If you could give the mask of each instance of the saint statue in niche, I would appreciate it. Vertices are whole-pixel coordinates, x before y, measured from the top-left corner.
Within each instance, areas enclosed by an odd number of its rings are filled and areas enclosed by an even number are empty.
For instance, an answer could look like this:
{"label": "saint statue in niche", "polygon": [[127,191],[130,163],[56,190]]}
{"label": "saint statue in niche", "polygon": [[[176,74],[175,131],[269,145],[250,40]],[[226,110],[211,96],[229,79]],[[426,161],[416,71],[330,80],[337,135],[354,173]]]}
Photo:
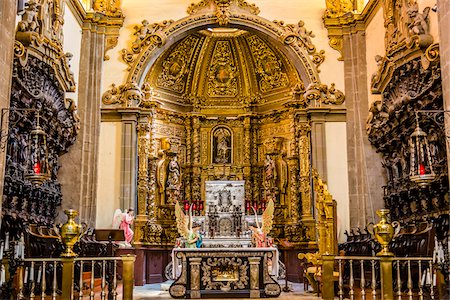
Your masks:
{"label": "saint statue in niche", "polygon": [[231,134],[229,129],[221,127],[216,129],[213,134],[213,162],[216,163],[223,163],[221,164],[231,163]]}
{"label": "saint statue in niche", "polygon": [[264,185],[266,189],[270,189],[275,187],[276,179],[277,181],[277,173],[274,160],[271,156],[267,154],[266,157],[264,164]]}
{"label": "saint statue in niche", "polygon": [[179,164],[177,160],[177,156],[173,156],[168,164],[167,176],[166,187],[166,202],[169,204],[174,204],[179,201],[181,185],[181,169]]}

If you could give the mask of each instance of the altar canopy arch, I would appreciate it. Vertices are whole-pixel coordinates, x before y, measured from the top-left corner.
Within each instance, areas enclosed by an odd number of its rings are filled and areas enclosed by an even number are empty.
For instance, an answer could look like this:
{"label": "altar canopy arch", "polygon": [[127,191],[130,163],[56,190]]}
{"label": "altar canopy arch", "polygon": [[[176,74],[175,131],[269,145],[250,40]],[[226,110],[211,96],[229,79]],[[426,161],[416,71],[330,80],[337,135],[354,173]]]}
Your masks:
{"label": "altar canopy arch", "polygon": [[[344,95],[332,85],[328,86],[319,81],[318,68],[324,59],[324,52],[316,49],[311,40],[313,35],[302,21],[297,24],[285,24],[281,21],[272,22],[258,16],[259,10],[256,6],[237,0],[221,1],[205,0],[188,7],[188,16],[177,21],[166,21],[152,24],[145,20],[135,29],[131,48],[122,50],[122,58],[129,65],[127,81],[106,91],[103,96],[103,115],[135,115],[138,163],[129,167],[137,170],[137,227],[135,240],[137,244],[156,245],[166,242],[172,244],[177,235],[174,223],[174,201],[179,201],[186,210],[191,206],[194,215],[203,216],[205,205],[205,182],[217,180],[243,180],[245,189],[242,203],[249,215],[253,206],[259,213],[264,210],[269,199],[273,199],[276,206],[274,236],[297,243],[316,239],[310,181],[310,136],[313,116],[324,108],[335,116],[343,113]],[[168,184],[160,180],[169,178],[157,171],[174,159],[181,166],[181,183],[168,191]],[[274,172],[269,185],[264,170],[264,160],[271,160]]]}

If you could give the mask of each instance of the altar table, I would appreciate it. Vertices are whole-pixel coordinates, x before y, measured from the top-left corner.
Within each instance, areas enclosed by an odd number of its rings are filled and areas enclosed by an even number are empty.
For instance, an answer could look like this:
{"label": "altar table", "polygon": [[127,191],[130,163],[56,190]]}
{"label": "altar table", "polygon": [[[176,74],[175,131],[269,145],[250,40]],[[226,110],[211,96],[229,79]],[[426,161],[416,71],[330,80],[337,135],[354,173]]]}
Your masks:
{"label": "altar table", "polygon": [[276,248],[200,248],[196,249],[178,248],[173,251],[174,261],[174,268],[176,268],[176,260],[181,260],[181,271],[178,277],[172,284],[169,289],[170,295],[174,298],[200,298],[211,297],[215,298],[226,297],[259,298],[264,297],[278,297],[281,292],[280,286],[276,280],[276,277],[272,277],[273,269],[270,265],[277,266],[278,252]]}

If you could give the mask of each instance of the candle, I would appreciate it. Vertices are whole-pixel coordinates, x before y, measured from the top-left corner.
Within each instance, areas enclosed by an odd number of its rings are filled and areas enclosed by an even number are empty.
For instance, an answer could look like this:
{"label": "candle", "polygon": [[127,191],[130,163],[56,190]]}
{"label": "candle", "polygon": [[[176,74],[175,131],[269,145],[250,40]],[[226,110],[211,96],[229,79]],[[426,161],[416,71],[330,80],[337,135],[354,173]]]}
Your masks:
{"label": "candle", "polygon": [[27,284],[28,280],[28,267],[25,268],[24,277],[24,284]]}
{"label": "candle", "polygon": [[4,244],[5,243],[1,242],[0,247],[0,260],[4,259],[3,258]]}
{"label": "candle", "polygon": [[34,281],[34,262],[32,262],[30,269],[30,280],[33,281]]}
{"label": "candle", "polygon": [[24,259],[24,251],[25,249],[24,236],[22,232],[19,243],[20,245],[20,258],[23,259]]}
{"label": "candle", "polygon": [[41,172],[41,167],[39,162],[36,162],[33,167],[33,169],[35,173],[36,174],[40,174]]}
{"label": "candle", "polygon": [[9,233],[6,233],[5,242],[4,252],[5,251],[9,251]]}
{"label": "candle", "polygon": [[41,266],[39,266],[37,279],[37,283],[40,283],[41,279]]}
{"label": "candle", "polygon": [[3,265],[1,266],[0,277],[0,285],[4,285],[3,284],[5,281],[5,274],[6,276],[5,270]]}
{"label": "candle", "polygon": [[419,173],[420,175],[424,175],[425,173],[425,166],[423,164],[419,164]]}

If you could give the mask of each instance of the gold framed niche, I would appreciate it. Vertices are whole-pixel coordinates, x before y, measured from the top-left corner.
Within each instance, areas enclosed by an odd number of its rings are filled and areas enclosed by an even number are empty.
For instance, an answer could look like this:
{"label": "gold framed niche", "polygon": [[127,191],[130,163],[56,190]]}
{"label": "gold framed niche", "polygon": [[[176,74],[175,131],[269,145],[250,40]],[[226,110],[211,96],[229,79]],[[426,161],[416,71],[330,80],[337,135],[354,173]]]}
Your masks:
{"label": "gold framed niche", "polygon": [[218,125],[213,127],[210,133],[211,157],[211,164],[219,164],[226,165],[224,164],[233,165],[233,160],[234,151],[233,142],[234,137],[233,135],[233,131],[230,127],[223,125]]}

